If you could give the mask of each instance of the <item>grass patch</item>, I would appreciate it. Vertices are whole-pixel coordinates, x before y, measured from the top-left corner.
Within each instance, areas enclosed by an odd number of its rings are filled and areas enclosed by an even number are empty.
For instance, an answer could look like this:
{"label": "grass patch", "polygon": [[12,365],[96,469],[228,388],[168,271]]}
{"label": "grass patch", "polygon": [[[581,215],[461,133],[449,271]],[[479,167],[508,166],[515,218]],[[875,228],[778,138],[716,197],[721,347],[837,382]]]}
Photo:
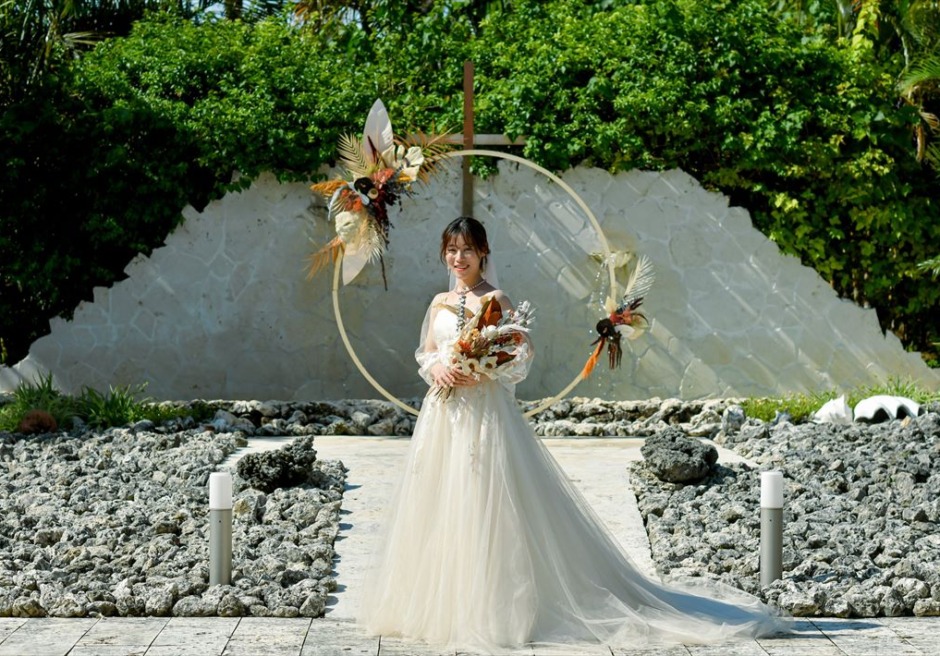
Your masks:
{"label": "grass patch", "polygon": [[[780,413],[788,413],[794,423],[810,420],[813,414],[825,403],[840,396],[842,392],[829,391],[820,393],[804,394],[794,394],[776,398],[764,397],[749,398],[742,403],[746,416],[764,421],[771,421]],[[845,393],[847,403],[853,408],[860,401],[871,396],[880,395],[898,396],[908,398],[922,405],[932,402],[940,402],[940,392],[933,392],[920,387],[909,381],[892,378],[882,385],[860,387]]]}
{"label": "grass patch", "polygon": [[0,408],[0,430],[15,431],[27,413],[33,410],[39,410],[47,412],[53,417],[59,426],[70,426],[72,418],[77,415],[74,399],[64,395],[55,388],[51,373],[45,376],[40,376],[32,382],[27,382],[20,385],[14,390],[12,401]]}
{"label": "grass patch", "polygon": [[98,429],[116,426],[121,426],[147,418],[144,411],[144,404],[150,404],[150,399],[138,400],[138,396],[144,393],[146,385],[140,385],[133,389],[129,386],[115,388],[110,386],[108,393],[104,394],[88,387],[83,388],[82,394],[77,400],[77,404],[80,410],[79,415],[89,427]]}
{"label": "grass patch", "polygon": [[143,396],[147,385],[112,387],[105,393],[89,387],[83,388],[81,395],[76,397],[63,394],[54,387],[52,374],[19,385],[14,392],[10,402],[0,407],[0,431],[15,432],[27,414],[35,410],[42,410],[52,415],[61,430],[67,430],[73,427],[73,419],[77,418],[93,429],[99,430],[124,425],[146,419],[158,424],[188,416],[199,422],[212,417],[213,411],[206,403],[194,403],[189,407],[181,407],[155,402],[151,399]]}

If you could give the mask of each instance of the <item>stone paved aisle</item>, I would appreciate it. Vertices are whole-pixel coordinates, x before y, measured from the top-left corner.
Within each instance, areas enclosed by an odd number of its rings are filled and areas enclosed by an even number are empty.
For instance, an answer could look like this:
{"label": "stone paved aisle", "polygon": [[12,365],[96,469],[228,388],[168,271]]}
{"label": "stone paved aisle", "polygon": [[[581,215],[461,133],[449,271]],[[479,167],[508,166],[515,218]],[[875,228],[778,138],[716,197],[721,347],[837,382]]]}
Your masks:
{"label": "stone paved aisle", "polygon": [[[409,440],[376,438],[318,437],[316,444],[321,458],[341,458],[350,470],[335,567],[340,588],[332,599],[324,619],[226,618],[120,618],[36,619],[0,618],[0,656],[378,656],[393,655],[425,656],[444,653],[415,643],[368,637],[352,622],[357,605],[358,583],[369,559],[382,507],[394,489],[398,465]],[[797,620],[794,636],[713,646],[694,646],[644,650],[586,646],[570,649],[531,647],[507,653],[529,656],[882,656],[934,656],[940,653],[940,618],[880,618],[872,620]],[[641,568],[651,568],[649,548],[632,495],[628,493],[626,463],[639,457],[639,441],[620,439],[552,439],[544,442]],[[721,451],[722,462],[736,459],[732,453]],[[267,445],[256,441],[248,449],[264,449]]]}

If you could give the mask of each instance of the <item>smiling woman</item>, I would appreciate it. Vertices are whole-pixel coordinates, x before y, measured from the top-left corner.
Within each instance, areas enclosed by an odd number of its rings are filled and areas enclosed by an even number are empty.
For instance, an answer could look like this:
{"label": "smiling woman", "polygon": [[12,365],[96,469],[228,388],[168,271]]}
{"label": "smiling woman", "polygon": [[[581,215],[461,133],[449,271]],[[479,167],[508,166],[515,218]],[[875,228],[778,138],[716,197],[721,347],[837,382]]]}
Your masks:
{"label": "smiling woman", "polygon": [[[786,626],[774,612],[752,597],[714,586],[670,587],[643,575],[561,470],[516,405],[515,385],[526,377],[534,353],[527,331],[530,315],[524,302],[515,310],[504,292],[487,280],[485,264],[490,246],[482,223],[463,216],[449,223],[441,237],[441,254],[456,283],[451,290],[435,295],[427,311],[416,357],[429,388],[417,420],[397,493],[389,506],[384,534],[371,571],[362,584],[360,620],[374,635],[398,635],[456,649],[495,650],[535,642],[566,643],[599,642],[620,646],[644,643],[712,642],[770,634]],[[735,602],[718,600],[732,594]]]}

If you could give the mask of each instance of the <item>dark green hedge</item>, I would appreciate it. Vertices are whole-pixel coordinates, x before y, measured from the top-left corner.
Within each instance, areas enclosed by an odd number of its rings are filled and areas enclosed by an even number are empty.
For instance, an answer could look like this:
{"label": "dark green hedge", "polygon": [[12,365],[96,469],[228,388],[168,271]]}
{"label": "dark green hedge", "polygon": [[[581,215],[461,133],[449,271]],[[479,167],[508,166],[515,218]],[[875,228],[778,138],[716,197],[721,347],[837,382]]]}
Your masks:
{"label": "dark green hedge", "polygon": [[249,178],[268,169],[283,179],[304,179],[333,156],[338,135],[357,130],[374,98],[384,99],[400,132],[461,124],[463,60],[476,62],[477,131],[528,136],[524,155],[557,171],[583,162],[612,170],[682,168],[750,210],[759,229],[825,276],[841,294],[877,308],[884,327],[894,329],[910,347],[928,351],[937,337],[939,291],[934,281],[916,276],[916,264],[934,254],[940,236],[934,174],[914,162],[909,129],[917,118],[895,100],[896,62],[878,62],[863,38],[834,45],[782,23],[762,2],[673,1],[620,3],[538,2],[496,3],[482,23],[472,24],[442,1],[427,13],[407,16],[368,39],[352,24],[318,34],[289,27],[285,21],[207,23],[199,26],[165,17],[138,23],[130,37],[106,42],[74,66],[56,94],[5,110],[0,119],[5,174],[0,182],[0,293],[0,334],[14,362],[45,329],[49,316],[68,313],[95,286],[116,279],[132,254],[158,246],[187,201],[199,205],[230,188],[233,170]]}

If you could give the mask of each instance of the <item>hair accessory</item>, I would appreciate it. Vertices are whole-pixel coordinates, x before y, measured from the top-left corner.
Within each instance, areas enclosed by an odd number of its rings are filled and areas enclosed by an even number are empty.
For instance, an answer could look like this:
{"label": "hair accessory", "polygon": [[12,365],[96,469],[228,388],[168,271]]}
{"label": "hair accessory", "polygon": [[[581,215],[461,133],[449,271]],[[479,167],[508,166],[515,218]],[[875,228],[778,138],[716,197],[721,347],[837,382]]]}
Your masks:
{"label": "hair accessory", "polygon": [[390,221],[388,211],[403,195],[410,195],[414,181],[427,182],[437,167],[443,154],[452,148],[444,142],[445,135],[430,136],[419,134],[406,140],[395,138],[387,111],[381,100],[376,100],[367,118],[362,139],[347,134],[340,138],[338,147],[341,165],[347,171],[344,177],[312,185],[311,189],[329,199],[329,217],[335,221],[336,237],[309,257],[308,278],[312,278],[316,273],[343,252],[343,285],[351,282],[369,262],[380,260],[386,290],[387,286],[383,257],[389,242]]}

